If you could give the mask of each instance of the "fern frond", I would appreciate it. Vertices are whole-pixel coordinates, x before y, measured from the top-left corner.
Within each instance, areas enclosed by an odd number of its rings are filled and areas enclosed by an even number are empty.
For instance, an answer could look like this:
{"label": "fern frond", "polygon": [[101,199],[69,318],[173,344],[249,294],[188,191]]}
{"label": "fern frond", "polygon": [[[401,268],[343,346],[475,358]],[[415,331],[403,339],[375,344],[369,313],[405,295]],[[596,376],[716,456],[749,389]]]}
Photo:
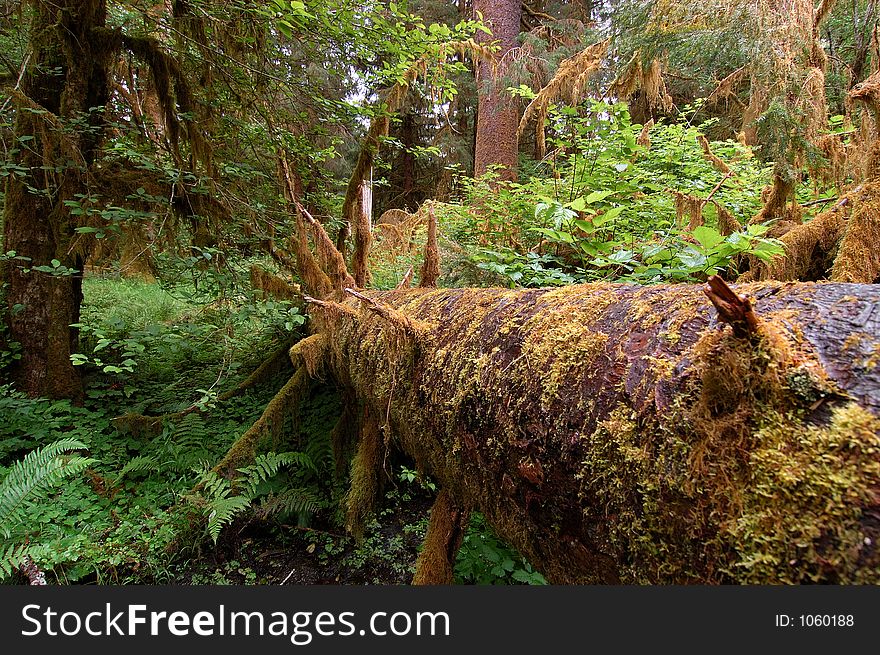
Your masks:
{"label": "fern frond", "polygon": [[30,547],[24,544],[10,544],[5,551],[0,551],[0,581],[12,575],[13,571],[15,571],[24,560],[29,553]]}
{"label": "fern frond", "polygon": [[136,456],[129,460],[120,471],[115,480],[115,484],[118,484],[127,474],[141,472],[157,470],[159,465],[156,459],[151,456]]}
{"label": "fern frond", "polygon": [[312,435],[305,445],[304,451],[309,457],[314,468],[310,467],[304,468],[311,468],[316,474],[321,470],[329,470],[334,464],[333,443],[331,437],[331,432],[324,433],[326,434]]}
{"label": "fern frond", "polygon": [[214,436],[209,431],[203,418],[197,413],[193,412],[183,417],[175,426],[172,435],[173,442],[182,450],[198,451],[204,449],[206,442]]}
{"label": "fern frond", "polygon": [[0,531],[6,539],[11,536],[14,525],[20,521],[20,513],[26,501],[35,499],[67,478],[78,474],[97,460],[77,456],[63,457],[63,453],[88,447],[81,442],[73,439],[63,439],[30,452],[21,460],[15,462],[9,472],[0,483]]}
{"label": "fern frond", "polygon": [[232,522],[236,515],[240,513],[250,506],[250,499],[244,496],[238,496],[215,498],[210,504],[210,512],[208,515],[208,531],[214,543],[216,543],[222,528]]}
{"label": "fern frond", "polygon": [[275,476],[283,466],[294,466],[311,470],[317,471],[314,463],[306,453],[299,452],[275,453],[271,452],[256,457],[253,465],[237,469],[240,474],[236,481],[237,484],[246,490],[246,495],[252,498],[256,495],[258,486]]}
{"label": "fern frond", "polygon": [[306,488],[291,488],[283,491],[278,494],[267,497],[260,506],[259,514],[262,519],[274,515],[280,515],[314,513],[323,507],[324,503],[313,491]]}
{"label": "fern frond", "polygon": [[213,500],[227,497],[231,491],[231,485],[230,481],[211,470],[202,471],[197,485],[202,489],[202,494],[210,504]]}

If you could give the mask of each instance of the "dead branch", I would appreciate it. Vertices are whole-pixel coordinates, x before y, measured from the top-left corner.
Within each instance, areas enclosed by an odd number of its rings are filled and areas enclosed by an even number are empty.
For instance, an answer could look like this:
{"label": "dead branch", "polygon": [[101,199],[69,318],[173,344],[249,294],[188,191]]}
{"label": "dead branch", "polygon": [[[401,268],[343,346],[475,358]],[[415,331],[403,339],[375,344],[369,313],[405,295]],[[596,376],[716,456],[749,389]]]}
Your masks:
{"label": "dead branch", "polygon": [[757,332],[759,323],[749,299],[734,292],[720,276],[713,275],[708,278],[707,284],[704,288],[704,292],[718,312],[719,320],[731,325],[735,336],[740,337],[745,337]]}

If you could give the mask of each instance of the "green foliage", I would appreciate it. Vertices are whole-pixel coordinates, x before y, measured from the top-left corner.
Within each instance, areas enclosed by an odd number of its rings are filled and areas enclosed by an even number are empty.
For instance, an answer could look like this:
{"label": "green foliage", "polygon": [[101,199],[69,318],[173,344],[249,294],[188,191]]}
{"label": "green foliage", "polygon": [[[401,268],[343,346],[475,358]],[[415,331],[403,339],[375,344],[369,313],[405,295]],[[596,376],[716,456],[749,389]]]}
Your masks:
{"label": "green foliage", "polygon": [[484,517],[478,513],[473,513],[468,532],[463,539],[454,568],[456,582],[460,584],[498,585],[511,584],[544,585],[548,582],[540,573],[536,572],[526,560],[498,538],[486,523]]}
{"label": "green foliage", "polygon": [[[173,294],[154,284],[112,279],[86,278],[82,317],[84,350],[97,345],[95,335],[100,332],[113,342],[98,350],[105,362],[120,361],[122,350],[111,360],[107,353],[118,345],[141,344],[144,348],[132,348],[133,370],[109,374],[86,364],[86,397],[83,407],[68,402],[31,398],[0,385],[0,471],[39,447],[65,438],[88,444],[93,461],[84,475],[70,477],[52,493],[52,503],[28,503],[22,538],[0,548],[11,557],[23,554],[19,544],[27,537],[27,554],[57,582],[169,581],[175,567],[198,549],[203,536],[192,529],[191,507],[180,503],[181,495],[191,490],[198,480],[197,469],[220,458],[232,442],[257,419],[284,376],[255,386],[246,393],[215,404],[208,412],[193,411],[176,420],[168,420],[149,439],[113,419],[129,413],[165,413],[190,408],[202,398],[233,387],[280,344],[277,337],[290,338],[283,323],[289,320],[290,304],[262,306],[242,295],[239,303],[217,308],[197,304],[183,294]],[[321,438],[303,438],[303,448],[321,468],[320,476],[311,468],[281,471],[257,493],[255,518],[285,517],[314,510],[315,503],[326,503],[327,487],[319,482],[330,466],[329,433],[333,419],[321,419]],[[315,432],[314,418],[302,426],[306,436]],[[327,412],[338,411],[337,405],[326,405]],[[301,439],[299,431],[284,437]]]}
{"label": "green foliage", "polygon": [[0,534],[6,543],[0,542],[0,579],[10,575],[29,553],[29,548],[20,542],[30,509],[33,505],[46,500],[48,493],[66,479],[80,474],[96,460],[76,455],[67,455],[72,451],[86,449],[87,445],[74,439],[62,439],[32,451],[21,460],[14,462],[0,482]]}
{"label": "green foliage", "polygon": [[314,464],[306,453],[292,452],[278,454],[270,452],[256,457],[253,465],[237,469],[239,474],[233,482],[209,470],[204,470],[199,479],[199,485],[202,491],[202,499],[205,503],[204,512],[207,518],[207,531],[214,543],[218,540],[221,530],[259,499],[265,498],[261,508],[264,517],[271,514],[304,515],[317,511],[322,505],[313,492],[305,488],[285,488],[278,492],[273,492],[270,482],[284,466],[316,471]]}
{"label": "green foliage", "polygon": [[[746,254],[765,260],[783,253],[780,242],[765,237],[767,227],[746,225],[761,206],[760,190],[770,179],[770,170],[736,142],[712,142],[713,153],[728,163],[734,173],[725,177],[706,159],[697,139],[709,125],[696,128],[684,122],[657,125],[650,131],[651,149],[637,144],[641,126],[632,124],[625,105],[589,100],[580,108],[561,108],[552,113],[549,141],[556,149],[527,181],[493,188],[491,178],[465,183],[464,201],[445,215],[448,234],[461,244],[470,246],[469,263],[485,273],[482,282],[507,286],[540,287],[603,280],[651,284],[663,282],[696,282],[716,273],[734,278]],[[675,193],[711,200],[702,206],[703,224],[691,231],[676,211]],[[721,235],[715,201],[746,227],[727,236]]]}

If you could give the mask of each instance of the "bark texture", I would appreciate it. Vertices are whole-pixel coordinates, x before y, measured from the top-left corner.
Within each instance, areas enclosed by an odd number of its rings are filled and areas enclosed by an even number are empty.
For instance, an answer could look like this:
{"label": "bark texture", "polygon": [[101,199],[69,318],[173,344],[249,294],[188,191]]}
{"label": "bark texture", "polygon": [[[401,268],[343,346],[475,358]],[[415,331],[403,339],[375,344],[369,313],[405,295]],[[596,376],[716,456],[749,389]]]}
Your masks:
{"label": "bark texture", "polygon": [[342,304],[318,303],[313,310],[316,328],[324,333],[326,370],[377,418],[384,440],[412,456],[420,469],[434,476],[454,507],[477,509],[553,583],[880,583],[880,368],[880,289],[867,285],[758,283],[736,287],[736,293],[751,297],[759,322],[754,333],[739,337],[717,318],[701,287],[686,285],[647,287],[607,284],[573,286],[557,290],[427,289],[367,292]]}
{"label": "bark texture", "polygon": [[519,120],[517,107],[507,95],[502,78],[511,50],[516,47],[520,28],[521,0],[475,0],[474,9],[482,14],[484,21],[492,31],[492,37],[480,31],[476,40],[481,43],[497,41],[499,49],[496,53],[497,66],[485,61],[478,62],[476,76],[478,92],[478,112],[476,130],[475,161],[475,176],[482,176],[492,165],[500,165],[499,176],[500,181],[513,181],[517,179],[518,156],[517,131]]}
{"label": "bark texture", "polygon": [[[77,333],[68,326],[79,322],[79,307],[82,299],[81,276],[55,276],[33,270],[36,266],[48,266],[54,258],[67,268],[82,271],[84,259],[75,242],[75,223],[63,201],[89,194],[88,169],[94,161],[103,131],[103,110],[109,99],[108,66],[109,52],[104,41],[96,38],[92,31],[105,25],[107,4],[102,0],[60,0],[54,3],[32,2],[31,57],[16,98],[19,106],[15,126],[15,138],[27,137],[16,162],[27,171],[26,177],[8,176],[4,217],[4,249],[30,259],[23,265],[19,259],[8,267],[6,296],[11,337],[22,344],[22,357],[14,372],[21,389],[33,395],[73,398],[81,396],[80,380],[69,359],[77,344]],[[89,128],[69,129],[68,121],[84,121]]]}

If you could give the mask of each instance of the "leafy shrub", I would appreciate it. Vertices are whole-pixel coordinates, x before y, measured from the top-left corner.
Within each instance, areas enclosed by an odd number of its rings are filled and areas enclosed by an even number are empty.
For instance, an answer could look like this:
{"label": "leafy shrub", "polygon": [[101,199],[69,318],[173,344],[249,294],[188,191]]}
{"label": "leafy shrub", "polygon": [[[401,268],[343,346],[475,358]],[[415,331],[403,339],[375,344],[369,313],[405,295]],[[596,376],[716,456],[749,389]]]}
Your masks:
{"label": "leafy shrub", "polygon": [[[491,176],[465,184],[461,204],[448,205],[443,215],[447,235],[471,247],[470,263],[485,275],[481,282],[509,286],[541,287],[599,280],[629,281],[641,284],[700,281],[713,274],[735,276],[745,254],[765,260],[783,253],[780,242],[766,237],[767,227],[747,223],[761,206],[760,189],[770,181],[770,168],[758,162],[748,149],[732,141],[711,143],[712,151],[729,165],[731,174],[723,174],[706,158],[698,140],[711,123],[696,128],[685,121],[655,126],[650,132],[650,149],[638,143],[642,126],[632,124],[625,105],[589,100],[580,108],[561,108],[551,115],[549,143],[556,149],[537,169],[534,176],[517,184],[494,184]],[[702,214],[705,224],[689,230],[676,211],[676,193],[713,201],[704,203]],[[745,227],[726,236],[722,235],[715,201]]]}
{"label": "leafy shrub", "polygon": [[524,558],[498,538],[486,523],[481,514],[473,513],[468,532],[464,538],[456,560],[454,570],[456,582],[460,584],[515,584],[544,585],[548,582],[540,573],[536,572]]}

